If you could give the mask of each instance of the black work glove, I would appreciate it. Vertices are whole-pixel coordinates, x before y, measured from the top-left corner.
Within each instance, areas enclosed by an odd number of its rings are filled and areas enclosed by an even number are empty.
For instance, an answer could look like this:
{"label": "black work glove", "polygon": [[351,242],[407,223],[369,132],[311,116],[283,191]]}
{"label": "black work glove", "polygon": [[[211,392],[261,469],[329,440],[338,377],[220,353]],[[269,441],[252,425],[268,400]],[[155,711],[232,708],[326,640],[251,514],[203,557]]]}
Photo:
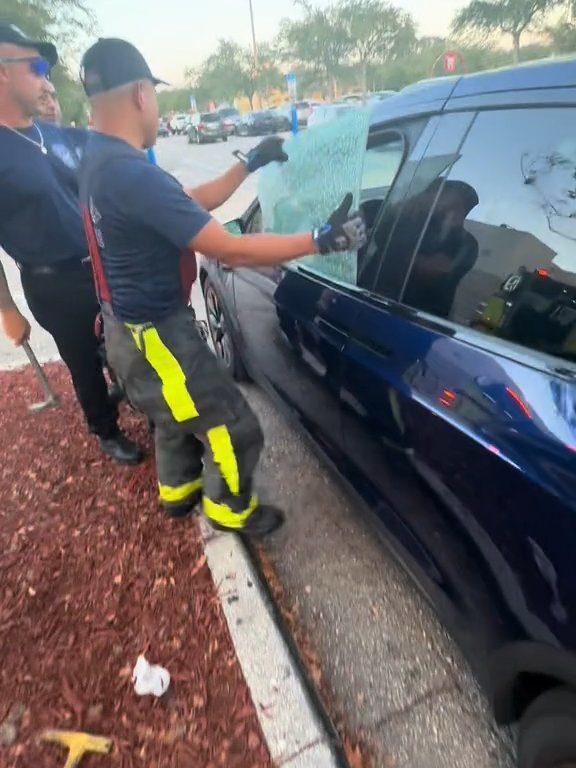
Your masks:
{"label": "black work glove", "polygon": [[340,251],[356,251],[365,245],[367,240],[366,226],[363,215],[360,211],[349,213],[353,200],[353,195],[348,192],[340,205],[332,214],[328,220],[327,224],[313,232],[313,237],[319,252],[323,254]]}
{"label": "black work glove", "polygon": [[283,149],[284,139],[276,136],[272,136],[265,139],[259,144],[248,152],[246,159],[247,168],[250,174],[272,162],[277,162],[282,163],[288,161],[288,156]]}

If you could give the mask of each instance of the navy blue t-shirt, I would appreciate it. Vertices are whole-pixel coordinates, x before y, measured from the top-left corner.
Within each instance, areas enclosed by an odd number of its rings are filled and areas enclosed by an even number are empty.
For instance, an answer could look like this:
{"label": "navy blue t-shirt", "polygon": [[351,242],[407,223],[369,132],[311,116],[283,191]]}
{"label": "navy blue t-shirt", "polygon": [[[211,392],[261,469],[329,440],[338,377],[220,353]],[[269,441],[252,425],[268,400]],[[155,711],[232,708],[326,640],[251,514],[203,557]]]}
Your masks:
{"label": "navy blue t-shirt", "polygon": [[43,155],[40,148],[5,127],[0,126],[0,245],[19,263],[31,265],[45,265],[71,258],[81,259],[87,257],[87,247],[80,214],[78,198],[78,168],[89,131],[39,123],[19,132],[38,143],[42,137],[48,153]]}
{"label": "navy blue t-shirt", "polygon": [[182,305],[182,290],[180,268],[181,253],[211,219],[210,215],[187,196],[179,182],[172,176],[149,162],[144,154],[121,140],[92,131],[88,142],[80,172],[81,203],[90,216],[95,232],[114,315],[121,321],[133,323],[158,322],[176,312]]}

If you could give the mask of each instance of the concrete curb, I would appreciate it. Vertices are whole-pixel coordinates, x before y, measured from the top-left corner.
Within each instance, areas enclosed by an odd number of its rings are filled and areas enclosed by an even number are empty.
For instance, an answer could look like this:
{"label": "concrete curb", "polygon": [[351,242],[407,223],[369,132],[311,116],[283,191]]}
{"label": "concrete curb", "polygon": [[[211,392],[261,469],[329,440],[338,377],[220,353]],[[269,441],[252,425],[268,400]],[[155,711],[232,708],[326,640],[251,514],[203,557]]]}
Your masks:
{"label": "concrete curb", "polygon": [[259,721],[273,761],[277,767],[300,768],[340,768],[341,764],[332,745],[330,737],[311,700],[297,665],[276,623],[269,598],[241,540],[233,535],[215,533],[202,519],[200,523],[208,564],[219,595],[240,665],[253,699]]}

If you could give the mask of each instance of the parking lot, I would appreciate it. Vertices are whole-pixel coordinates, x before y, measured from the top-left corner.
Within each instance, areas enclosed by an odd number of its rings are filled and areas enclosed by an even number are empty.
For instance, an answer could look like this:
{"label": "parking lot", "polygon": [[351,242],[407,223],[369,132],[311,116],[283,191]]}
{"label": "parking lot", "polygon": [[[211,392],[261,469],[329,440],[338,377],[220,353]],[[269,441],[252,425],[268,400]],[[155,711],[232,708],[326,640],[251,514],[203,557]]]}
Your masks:
{"label": "parking lot", "polygon": [[[420,594],[377,539],[373,531],[308,447],[262,394],[250,386],[246,392],[265,429],[266,444],[259,480],[264,496],[285,508],[289,519],[284,531],[265,546],[267,555],[279,577],[288,601],[319,662],[316,674],[330,700],[331,713],[343,722],[348,733],[360,738],[374,758],[375,768],[508,768],[513,764],[510,734],[495,727],[484,698],[459,651]],[[224,171],[233,161],[232,150],[252,147],[254,139],[231,138],[229,142],[202,146],[188,145],[185,137],[161,138],[157,148],[158,162],[188,186],[199,184]],[[243,212],[256,193],[256,179],[252,178],[217,215],[222,220],[233,218]],[[44,360],[56,352],[47,337],[35,328],[32,342]],[[0,364],[12,354],[0,338]],[[9,264],[8,274],[13,285],[18,286],[16,270]]]}

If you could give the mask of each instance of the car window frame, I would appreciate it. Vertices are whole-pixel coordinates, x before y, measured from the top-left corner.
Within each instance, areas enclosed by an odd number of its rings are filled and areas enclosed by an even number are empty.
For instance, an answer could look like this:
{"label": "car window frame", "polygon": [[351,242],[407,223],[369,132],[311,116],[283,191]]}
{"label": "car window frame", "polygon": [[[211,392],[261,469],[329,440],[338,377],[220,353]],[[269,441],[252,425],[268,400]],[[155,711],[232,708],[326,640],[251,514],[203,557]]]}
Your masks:
{"label": "car window frame", "polygon": [[[389,134],[395,134],[401,138],[404,143],[402,159],[398,167],[385,199],[383,200],[374,222],[380,219],[388,198],[393,190],[411,149],[410,142],[405,131],[406,126],[419,126],[410,138],[415,143],[424,132],[426,128],[439,115],[438,111],[430,114],[425,114],[403,118],[396,118],[392,121],[374,124],[370,128],[367,139],[365,152],[367,152],[379,137]],[[357,295],[371,296],[371,290],[357,284],[345,282],[316,270],[298,260],[281,265],[281,269],[290,269],[331,287]],[[258,198],[256,198],[241,218],[242,231],[247,234],[260,207]],[[438,127],[433,125],[431,139]]]}
{"label": "car window frame", "polygon": [[[402,290],[397,298],[385,298],[372,291],[365,291],[378,302],[382,303],[391,311],[410,321],[489,353],[563,380],[573,382],[576,378],[576,364],[562,358],[525,346],[513,341],[489,335],[473,328],[408,305],[402,302],[402,298],[405,293],[418,245],[416,245],[405,274]],[[537,99],[532,92],[484,94],[460,100],[458,104],[452,105],[448,104],[442,112],[438,114],[439,123],[445,117],[458,112],[474,112],[474,117],[460,145],[462,149],[479,115],[484,113],[517,110],[550,109],[555,107],[576,109],[576,87],[568,94],[566,89],[546,89],[539,90]],[[428,215],[419,237],[419,242],[423,237],[436,204],[436,200]],[[388,244],[381,259],[384,260]],[[422,159],[426,158],[426,150]]]}

